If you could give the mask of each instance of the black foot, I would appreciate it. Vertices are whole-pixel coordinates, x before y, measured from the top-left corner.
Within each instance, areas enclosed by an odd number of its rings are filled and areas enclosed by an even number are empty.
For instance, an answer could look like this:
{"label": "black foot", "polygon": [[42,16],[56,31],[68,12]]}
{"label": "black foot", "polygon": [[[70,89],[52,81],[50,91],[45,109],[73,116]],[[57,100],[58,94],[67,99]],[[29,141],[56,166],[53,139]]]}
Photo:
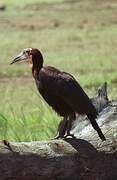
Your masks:
{"label": "black foot", "polygon": [[63,137],[66,138],[69,136],[76,139],[76,137],[72,134],[68,133]]}
{"label": "black foot", "polygon": [[63,136],[58,135],[53,138],[51,139],[54,140],[59,139],[63,139],[65,137]]}

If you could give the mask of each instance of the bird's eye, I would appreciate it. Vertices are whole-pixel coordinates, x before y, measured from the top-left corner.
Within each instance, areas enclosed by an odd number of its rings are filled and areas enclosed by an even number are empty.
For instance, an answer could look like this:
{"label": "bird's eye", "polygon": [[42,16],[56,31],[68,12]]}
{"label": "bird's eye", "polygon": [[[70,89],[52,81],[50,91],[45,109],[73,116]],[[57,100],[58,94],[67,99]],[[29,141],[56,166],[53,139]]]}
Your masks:
{"label": "bird's eye", "polygon": [[32,55],[32,49],[27,49],[25,50],[24,50],[23,54],[28,54],[29,56]]}

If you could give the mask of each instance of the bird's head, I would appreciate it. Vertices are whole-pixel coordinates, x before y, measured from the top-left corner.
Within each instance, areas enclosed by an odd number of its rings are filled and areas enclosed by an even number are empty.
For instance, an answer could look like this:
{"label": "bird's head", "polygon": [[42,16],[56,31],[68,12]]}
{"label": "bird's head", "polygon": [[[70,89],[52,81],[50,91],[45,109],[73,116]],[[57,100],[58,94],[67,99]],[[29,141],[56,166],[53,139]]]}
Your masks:
{"label": "bird's head", "polygon": [[41,69],[43,65],[43,57],[41,53],[38,49],[34,48],[27,48],[25,49],[16,56],[11,63],[11,64],[21,61],[28,61],[29,63],[29,65],[32,69],[37,70]]}

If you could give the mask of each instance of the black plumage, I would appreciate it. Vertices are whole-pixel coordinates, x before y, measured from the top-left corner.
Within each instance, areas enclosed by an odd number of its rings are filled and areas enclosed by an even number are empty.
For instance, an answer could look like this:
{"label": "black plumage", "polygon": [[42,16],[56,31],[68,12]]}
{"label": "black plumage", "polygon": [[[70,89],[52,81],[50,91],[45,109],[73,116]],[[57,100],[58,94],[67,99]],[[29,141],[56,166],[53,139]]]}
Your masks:
{"label": "black plumage", "polygon": [[[41,53],[38,49],[34,49],[28,48],[24,50],[22,54],[26,54],[27,52],[27,56],[32,59],[32,73],[36,83],[38,89],[40,93],[47,103],[61,116],[63,116],[63,120],[60,124],[58,129],[59,133],[57,137],[64,137],[66,132],[68,134],[66,135],[71,135],[70,132],[72,124],[72,122],[76,117],[76,113],[81,114],[86,114],[88,117],[93,127],[97,132],[99,136],[102,140],[106,140],[102,132],[95,119],[96,119],[97,115],[98,115],[96,110],[91,101],[87,95],[79,84],[72,75],[68,74],[70,73],[63,72],[53,67],[47,66],[48,67],[43,67],[43,57]],[[17,58],[16,57],[12,63],[16,62]]]}

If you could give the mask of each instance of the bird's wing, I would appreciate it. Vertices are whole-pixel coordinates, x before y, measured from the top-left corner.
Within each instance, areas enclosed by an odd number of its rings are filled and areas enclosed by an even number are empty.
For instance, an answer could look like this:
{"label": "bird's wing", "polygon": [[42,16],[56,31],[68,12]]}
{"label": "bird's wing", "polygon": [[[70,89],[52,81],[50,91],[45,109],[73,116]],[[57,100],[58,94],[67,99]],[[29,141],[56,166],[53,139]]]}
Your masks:
{"label": "bird's wing", "polygon": [[43,76],[45,80],[45,85],[48,90],[49,91],[62,99],[76,112],[83,114],[91,114],[95,112],[96,114],[96,111],[89,98],[86,94],[82,88],[72,75],[69,74],[64,72],[58,72],[54,71],[50,70],[52,71],[48,71],[48,73],[45,73]]}
{"label": "bird's wing", "polygon": [[90,113],[92,114],[95,110],[94,106],[92,105],[91,101],[87,95],[79,84],[75,79],[75,78],[70,75],[66,73],[62,73],[60,76],[61,78],[59,79],[61,79],[60,83],[57,83],[58,87],[57,89],[58,89],[60,93],[67,103],[69,103],[76,112],[86,114],[90,114]]}

